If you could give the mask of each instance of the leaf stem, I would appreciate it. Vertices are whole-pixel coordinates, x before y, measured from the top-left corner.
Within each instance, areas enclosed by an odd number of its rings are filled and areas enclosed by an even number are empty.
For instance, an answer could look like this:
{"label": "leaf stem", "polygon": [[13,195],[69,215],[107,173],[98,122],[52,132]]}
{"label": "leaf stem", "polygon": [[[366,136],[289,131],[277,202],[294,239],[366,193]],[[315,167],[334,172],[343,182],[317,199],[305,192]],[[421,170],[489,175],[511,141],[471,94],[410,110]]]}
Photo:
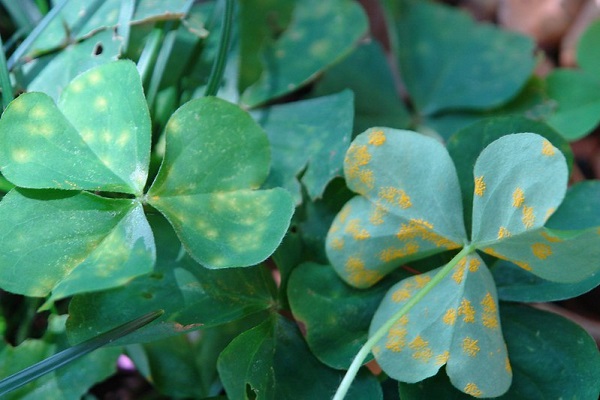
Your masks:
{"label": "leaf stem", "polygon": [[234,6],[234,0],[225,0],[225,10],[223,18],[223,23],[217,56],[214,61],[205,92],[205,96],[215,96],[217,93],[224,73],[231,35],[233,22]]}
{"label": "leaf stem", "polygon": [[361,348],[355,357],[338,388],[338,389],[332,400],[343,400],[364,361],[372,349],[400,318],[406,314],[417,304],[436,286],[448,275],[459,262],[463,258],[475,250],[475,246],[471,244],[466,246],[455,256],[413,297],[397,312],[391,317],[373,334]]}
{"label": "leaf stem", "polygon": [[72,361],[122,337],[148,324],[163,314],[164,310],[158,310],[144,315],[84,342],[62,351],[46,359],[16,373],[0,381],[0,396],[12,391]]}

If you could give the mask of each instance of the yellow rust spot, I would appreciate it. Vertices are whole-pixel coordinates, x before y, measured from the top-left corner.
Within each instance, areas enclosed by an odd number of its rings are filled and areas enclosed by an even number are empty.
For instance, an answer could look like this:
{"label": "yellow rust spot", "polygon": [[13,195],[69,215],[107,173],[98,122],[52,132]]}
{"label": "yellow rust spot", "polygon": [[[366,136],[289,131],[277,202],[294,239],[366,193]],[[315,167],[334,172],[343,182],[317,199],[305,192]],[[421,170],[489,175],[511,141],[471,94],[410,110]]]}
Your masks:
{"label": "yellow rust spot", "polygon": [[508,372],[506,373],[512,374],[512,369],[509,358],[507,357],[506,356],[505,363],[505,370]]}
{"label": "yellow rust spot", "polygon": [[480,266],[480,261],[476,258],[471,258],[469,261],[469,271],[471,272],[477,272]]}
{"label": "yellow rust spot", "polygon": [[551,236],[548,232],[542,231],[541,234],[548,242],[553,242],[553,243],[562,241],[563,240],[558,237],[554,236]]}
{"label": "yellow rust spot", "polygon": [[535,216],[533,207],[526,206],[524,205],[522,209],[522,221],[523,225],[527,228],[532,228],[535,222]]}
{"label": "yellow rust spot", "polygon": [[385,344],[385,348],[393,352],[401,352],[406,345],[406,338],[407,332],[402,323],[398,321],[392,327],[388,332],[387,339]]}
{"label": "yellow rust spot", "polygon": [[433,351],[429,346],[429,342],[425,340],[419,335],[413,340],[409,344],[409,346],[413,351],[412,357],[423,362],[428,362],[433,356]]}
{"label": "yellow rust spot", "polygon": [[547,140],[543,140],[542,145],[542,151],[541,151],[544,156],[554,156],[555,154],[555,150],[552,144]]}
{"label": "yellow rust spot", "polygon": [[477,397],[481,397],[484,393],[479,389],[475,383],[468,383],[463,390],[466,393],[472,396]]}
{"label": "yellow rust spot", "polygon": [[456,309],[452,308],[451,308],[447,310],[442,319],[443,322],[448,325],[454,325],[456,321],[457,315]]}
{"label": "yellow rust spot", "polygon": [[382,187],[379,191],[378,196],[381,200],[393,205],[401,207],[402,209],[406,209],[412,207],[412,203],[410,198],[406,192],[400,189],[393,187]]}
{"label": "yellow rust spot", "polygon": [[383,224],[384,220],[383,218],[387,215],[387,210],[384,208],[376,204],[375,208],[369,217],[369,221],[374,225],[379,225]]}
{"label": "yellow rust spot", "polygon": [[346,223],[345,222],[351,211],[351,207],[348,205],[347,205],[343,207],[343,209],[339,212],[338,216],[338,220],[342,223]]}
{"label": "yellow rust spot", "polygon": [[348,274],[348,281],[352,284],[359,287],[370,286],[374,284],[378,281],[383,277],[379,272],[366,269],[363,261],[359,257],[355,256],[352,256],[347,259],[345,266],[346,273]]}
{"label": "yellow rust spot", "polygon": [[547,221],[552,215],[556,210],[556,209],[552,207],[548,209],[545,214],[544,221]]}
{"label": "yellow rust spot", "polygon": [[511,235],[511,234],[506,227],[501,226],[498,231],[497,238],[500,239],[504,238],[512,236]]}
{"label": "yellow rust spot", "polygon": [[372,189],[374,186],[374,176],[372,171],[368,169],[363,169],[358,171],[358,173],[357,177],[360,183],[364,185],[367,189]]}
{"label": "yellow rust spot", "polygon": [[31,160],[31,154],[29,150],[23,149],[14,149],[12,153],[12,158],[15,162],[20,163],[25,163]]}
{"label": "yellow rust spot", "polygon": [[463,340],[462,344],[463,352],[467,354],[467,355],[471,357],[475,357],[478,353],[480,349],[478,345],[478,340],[475,340],[469,337],[467,337]]}
{"label": "yellow rust spot", "polygon": [[370,235],[368,231],[360,226],[360,219],[353,219],[349,221],[344,230],[345,233],[351,234],[354,239],[358,241],[363,240],[370,238]]}
{"label": "yellow rust spot", "polygon": [[426,275],[418,275],[414,277],[416,288],[420,289],[421,288],[422,288],[428,283],[431,281],[431,277]]}
{"label": "yellow rust spot", "polygon": [[344,240],[340,238],[335,238],[330,241],[330,247],[335,250],[342,250],[344,246]]}
{"label": "yellow rust spot", "polygon": [[392,300],[395,302],[402,302],[408,300],[411,296],[412,293],[407,289],[403,287],[402,287],[392,293]]}
{"label": "yellow rust spot", "polygon": [[514,191],[512,196],[513,200],[512,204],[513,206],[518,208],[522,206],[523,205],[525,200],[525,196],[523,191],[521,188],[517,187]]}
{"label": "yellow rust spot", "polygon": [[447,363],[449,359],[450,353],[449,355],[449,351],[444,351],[444,352],[436,356],[435,360],[435,364],[438,365],[443,365]]}
{"label": "yellow rust spot", "polygon": [[552,255],[552,250],[550,246],[544,243],[534,243],[531,247],[534,256],[540,259],[544,260],[550,256]]}
{"label": "yellow rust spot", "polygon": [[417,238],[433,243],[438,247],[444,247],[448,249],[453,249],[461,246],[449,240],[444,237],[433,232],[433,224],[421,219],[411,219],[408,224],[401,224],[400,229],[396,235],[399,240],[404,241],[408,241]]}
{"label": "yellow rust spot", "polygon": [[403,258],[416,253],[419,249],[419,246],[415,241],[411,241],[407,243],[401,248],[391,247],[383,250],[379,255],[379,257],[382,261],[387,262]]}
{"label": "yellow rust spot", "polygon": [[457,284],[461,284],[464,278],[465,269],[466,263],[466,257],[463,257],[455,268],[455,270],[452,276],[452,278]]}
{"label": "yellow rust spot", "polygon": [[351,145],[346,155],[345,160],[345,171],[348,178],[353,179],[358,177],[360,172],[361,168],[368,164],[371,158],[366,145]]}
{"label": "yellow rust spot", "polygon": [[475,178],[475,187],[474,192],[477,196],[481,197],[484,195],[486,188],[486,184],[484,181],[484,176],[480,176]]}
{"label": "yellow rust spot", "polygon": [[520,261],[515,261],[513,260],[512,262],[521,268],[528,271],[531,271],[532,269],[528,263]]}
{"label": "yellow rust spot", "polygon": [[463,298],[459,307],[458,308],[458,314],[459,316],[463,316],[463,322],[468,323],[474,323],[475,321],[475,310],[472,306],[470,301],[464,298]]}
{"label": "yellow rust spot", "polygon": [[372,131],[369,135],[369,139],[368,143],[375,146],[380,146],[384,144],[386,140],[386,137],[383,131],[379,130],[375,130],[377,131]]}
{"label": "yellow rust spot", "polygon": [[499,327],[497,316],[497,307],[495,301],[489,292],[487,292],[480,304],[483,306],[482,322],[485,327],[491,329],[495,329]]}

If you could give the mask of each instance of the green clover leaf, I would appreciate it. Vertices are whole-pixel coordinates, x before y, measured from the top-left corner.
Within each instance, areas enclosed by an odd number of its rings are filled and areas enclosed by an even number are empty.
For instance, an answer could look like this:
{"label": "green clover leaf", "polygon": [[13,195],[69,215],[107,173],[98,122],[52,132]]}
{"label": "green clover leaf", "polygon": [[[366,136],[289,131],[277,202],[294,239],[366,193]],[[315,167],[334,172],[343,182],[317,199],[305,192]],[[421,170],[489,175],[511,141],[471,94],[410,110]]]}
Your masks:
{"label": "green clover leaf", "polygon": [[151,141],[151,124],[140,78],[135,64],[129,61],[117,61],[94,68],[78,76],[63,91],[56,105],[47,94],[31,92],[21,95],[8,106],[0,120],[0,171],[15,187],[0,203],[0,220],[6,228],[1,235],[0,252],[0,286],[12,292],[41,297],[52,293],[48,302],[76,294],[118,287],[152,269],[157,258],[153,234],[142,207],[148,202],[166,216],[192,257],[210,267],[233,267],[254,265],[268,257],[278,245],[286,231],[293,212],[293,200],[284,189],[256,190],[266,178],[269,169],[270,151],[266,135],[247,113],[236,106],[215,98],[200,99],[185,104],[172,117],[168,125],[166,155],[158,175],[148,194],[143,194],[148,178]]}
{"label": "green clover leaf", "polygon": [[[475,250],[508,260],[542,278],[560,282],[571,282],[584,279],[599,270],[596,260],[600,255],[600,237],[597,226],[572,232],[545,228],[544,224],[565,197],[568,170],[565,158],[548,140],[536,134],[524,133],[503,136],[486,147],[475,162],[472,237],[468,238],[464,227],[460,188],[455,168],[445,148],[436,141],[413,132],[373,127],[357,137],[347,152],[344,168],[348,187],[359,194],[348,202],[336,217],[327,236],[327,254],[334,268],[345,281],[356,287],[370,287],[401,264],[451,249],[464,248],[447,274],[439,275],[435,270],[403,280],[388,291],[373,318],[369,335],[378,338],[372,352],[385,372],[393,378],[405,382],[417,382],[434,375],[444,364],[452,384],[464,392],[476,396],[494,397],[504,394],[510,386],[512,375],[500,325],[495,284],[488,268]],[[398,319],[398,311],[410,303],[411,308]],[[385,329],[383,337],[375,333]],[[428,291],[420,291],[428,284]]]}

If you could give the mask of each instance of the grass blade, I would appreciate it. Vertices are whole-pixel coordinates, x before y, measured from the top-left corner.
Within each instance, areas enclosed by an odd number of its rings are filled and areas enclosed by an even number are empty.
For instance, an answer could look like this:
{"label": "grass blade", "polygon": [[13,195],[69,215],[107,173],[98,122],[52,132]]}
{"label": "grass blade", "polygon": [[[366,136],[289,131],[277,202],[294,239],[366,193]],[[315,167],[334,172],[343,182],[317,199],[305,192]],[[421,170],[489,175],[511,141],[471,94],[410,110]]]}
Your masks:
{"label": "grass blade", "polygon": [[126,335],[150,323],[163,314],[164,310],[158,310],[142,316],[91,339],[72,347],[62,351],[42,361],[31,366],[0,381],[0,396],[12,391],[62,366]]}
{"label": "grass blade", "polygon": [[204,96],[216,96],[224,73],[231,35],[232,28],[233,24],[234,4],[233,0],[225,0],[225,9],[221,34],[217,56],[213,64]]}
{"label": "grass blade", "polygon": [[10,81],[10,77],[4,52],[3,47],[2,39],[0,37],[0,88],[2,100],[2,110],[4,110],[13,99],[13,89]]}

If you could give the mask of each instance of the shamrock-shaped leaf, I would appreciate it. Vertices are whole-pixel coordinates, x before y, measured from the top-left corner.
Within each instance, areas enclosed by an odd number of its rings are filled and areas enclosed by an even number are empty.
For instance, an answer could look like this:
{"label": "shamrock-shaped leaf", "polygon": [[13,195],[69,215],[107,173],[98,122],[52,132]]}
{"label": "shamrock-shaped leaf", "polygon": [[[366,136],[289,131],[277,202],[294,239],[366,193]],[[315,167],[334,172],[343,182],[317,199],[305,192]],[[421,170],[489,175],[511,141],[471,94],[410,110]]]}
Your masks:
{"label": "shamrock-shaped leaf", "polygon": [[[446,370],[454,386],[474,396],[496,397],[504,393],[511,383],[512,375],[506,349],[500,328],[495,287],[491,274],[481,258],[475,254],[462,259],[453,274],[446,276],[443,281],[409,312],[397,321],[373,350],[379,364],[390,377],[405,382],[415,382],[436,374],[440,367],[446,364]],[[410,300],[416,292],[432,279],[439,270],[434,270],[427,273],[403,280],[390,289],[373,318],[370,331],[371,335],[399,309]]]}
{"label": "shamrock-shaped leaf", "polygon": [[293,210],[293,200],[285,189],[256,190],[267,177],[270,160],[269,144],[266,135],[248,114],[235,105],[216,98],[205,98],[190,101],[173,114],[166,128],[166,154],[157,177],[148,194],[148,202],[162,212],[172,224],[186,248],[194,258],[205,266],[215,268],[257,264],[265,259],[281,241],[288,226]]}
{"label": "shamrock-shaped leaf", "polygon": [[[0,204],[0,221],[7,226],[0,247],[0,284],[7,290],[33,296],[45,296],[52,291],[51,301],[74,294],[119,286],[136,276],[146,273],[153,267],[155,256],[154,238],[143,211],[143,205],[148,202],[164,213],[193,257],[213,267],[254,265],[268,257],[279,243],[287,229],[293,210],[292,197],[283,189],[256,191],[268,174],[270,157],[267,137],[249,115],[236,106],[214,98],[191,101],[175,113],[168,124],[166,157],[149,194],[143,193],[147,181],[151,142],[149,114],[140,79],[134,63],[127,61],[117,61],[89,70],[72,81],[63,91],[57,105],[44,93],[25,93],[11,103],[0,121],[0,170],[7,179],[17,186]],[[116,198],[101,197],[84,190],[103,192]],[[18,279],[25,272],[38,279]],[[70,189],[61,193],[55,189]]]}
{"label": "shamrock-shaped leaf", "polygon": [[[597,226],[570,232],[544,228],[545,222],[560,204],[565,194],[568,170],[565,158],[547,139],[532,133],[505,135],[486,147],[475,162],[471,240],[465,234],[457,173],[444,147],[436,141],[408,131],[374,128],[358,136],[352,144],[346,156],[345,171],[348,187],[361,195],[350,200],[339,213],[330,229],[327,240],[327,254],[339,275],[355,287],[368,287],[403,263],[446,250],[465,246],[452,270],[452,263],[439,278],[434,271],[402,281],[389,291],[372,320],[370,335],[379,337],[379,332],[385,332],[374,351],[377,360],[389,375],[401,381],[415,382],[434,375],[443,364],[453,384],[462,391],[477,396],[499,396],[507,390],[512,379],[497,313],[497,299],[493,279],[485,264],[473,251],[477,250],[510,261],[540,277],[560,282],[570,282],[583,279],[600,270],[595,260],[600,256],[600,237]],[[414,307],[402,316],[396,313],[435,277],[435,287],[428,287]]]}

